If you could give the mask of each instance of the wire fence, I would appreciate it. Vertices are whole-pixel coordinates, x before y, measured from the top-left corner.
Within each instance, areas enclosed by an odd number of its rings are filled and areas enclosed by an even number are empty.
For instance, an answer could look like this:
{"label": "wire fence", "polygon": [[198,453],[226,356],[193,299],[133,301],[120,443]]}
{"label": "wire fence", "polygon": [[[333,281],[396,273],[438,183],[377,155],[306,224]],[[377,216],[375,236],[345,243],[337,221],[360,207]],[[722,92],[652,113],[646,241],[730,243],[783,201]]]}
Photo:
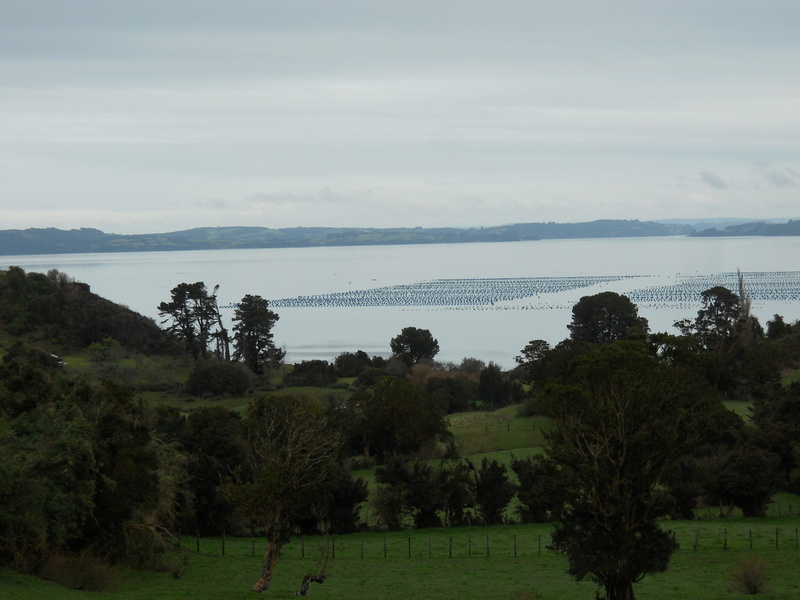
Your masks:
{"label": "wire fence", "polygon": [[[496,529],[491,533],[436,532],[430,536],[418,531],[405,536],[402,532],[386,534],[375,533],[325,537],[318,536],[294,538],[282,548],[282,557],[300,559],[315,558],[325,553],[332,559],[455,559],[489,557],[530,558],[553,552],[548,547],[550,536],[546,533],[496,533]],[[685,526],[679,531],[671,531],[679,546],[679,552],[695,552],[721,550],[759,551],[800,549],[800,528],[795,526],[755,525],[751,527],[739,525],[731,527],[699,527],[693,530]],[[266,545],[263,537],[246,538],[225,536],[214,538],[184,537],[180,538],[182,548],[209,555],[237,557],[260,557]]]}

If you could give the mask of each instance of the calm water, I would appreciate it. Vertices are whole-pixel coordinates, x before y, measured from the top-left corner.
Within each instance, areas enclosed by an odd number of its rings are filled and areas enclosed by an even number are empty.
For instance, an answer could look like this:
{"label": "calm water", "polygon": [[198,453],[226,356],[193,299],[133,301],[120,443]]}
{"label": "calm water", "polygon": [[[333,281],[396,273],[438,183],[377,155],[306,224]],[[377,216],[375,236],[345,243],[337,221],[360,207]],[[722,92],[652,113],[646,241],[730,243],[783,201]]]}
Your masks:
{"label": "calm water", "polygon": [[[439,341],[441,352],[437,358],[457,362],[466,356],[494,361],[509,369],[515,364],[513,358],[529,340],[539,338],[555,343],[567,337],[572,306],[583,296],[609,290],[639,296],[639,310],[650,322],[651,330],[670,331],[675,320],[695,316],[699,305],[695,294],[692,301],[664,301],[644,294],[649,289],[671,289],[692,277],[734,273],[739,269],[747,274],[754,298],[753,311],[764,325],[776,312],[790,322],[800,319],[800,284],[793,281],[800,268],[800,238],[737,238],[709,239],[673,237],[624,239],[556,240],[511,243],[133,253],[84,254],[0,257],[0,266],[17,265],[28,271],[46,271],[54,268],[90,285],[95,293],[158,320],[157,304],[170,299],[170,289],[182,282],[204,281],[210,291],[218,283],[220,305],[236,302],[248,293],[274,300],[348,292],[369,293],[380,288],[446,279],[539,278],[587,277],[588,286],[557,292],[545,291],[529,297],[480,305],[277,308],[280,319],[274,331],[276,342],[287,350],[289,361],[317,358],[330,360],[343,351],[364,350],[371,355],[389,355],[389,340],[407,325],[429,329]],[[591,284],[590,276],[625,277],[614,281]],[[774,294],[774,280],[789,287],[780,297]],[[773,287],[760,287],[769,280]]]}

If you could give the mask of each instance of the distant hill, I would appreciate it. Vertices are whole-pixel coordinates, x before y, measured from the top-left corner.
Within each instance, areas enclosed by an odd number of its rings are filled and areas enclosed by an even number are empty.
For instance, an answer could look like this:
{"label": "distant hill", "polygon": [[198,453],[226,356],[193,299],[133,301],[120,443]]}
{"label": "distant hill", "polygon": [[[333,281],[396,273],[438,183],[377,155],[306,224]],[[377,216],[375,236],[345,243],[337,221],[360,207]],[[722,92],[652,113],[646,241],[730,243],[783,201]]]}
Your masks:
{"label": "distant hill", "polygon": [[800,235],[800,220],[790,220],[784,223],[755,222],[732,224],[720,229],[713,227],[698,231],[690,235],[698,237],[717,237],[740,236],[796,236]]}
{"label": "distant hill", "polygon": [[[695,232],[700,232],[709,229],[715,229],[722,230],[730,226],[742,225],[754,223],[752,219],[730,218],[694,218],[672,219],[659,219],[654,222],[672,225],[690,225]],[[767,219],[759,220],[760,223],[785,223],[790,219]]]}
{"label": "distant hill", "polygon": [[277,229],[257,227],[218,227],[198,228],[167,233],[126,235],[108,234],[96,229],[85,228],[69,230],[50,228],[0,231],[0,255],[155,251],[249,248],[308,247],[489,242],[581,238],[637,237],[687,235],[693,232],[691,226],[633,220],[600,220],[584,223],[525,223],[478,228],[367,228],[304,227]]}

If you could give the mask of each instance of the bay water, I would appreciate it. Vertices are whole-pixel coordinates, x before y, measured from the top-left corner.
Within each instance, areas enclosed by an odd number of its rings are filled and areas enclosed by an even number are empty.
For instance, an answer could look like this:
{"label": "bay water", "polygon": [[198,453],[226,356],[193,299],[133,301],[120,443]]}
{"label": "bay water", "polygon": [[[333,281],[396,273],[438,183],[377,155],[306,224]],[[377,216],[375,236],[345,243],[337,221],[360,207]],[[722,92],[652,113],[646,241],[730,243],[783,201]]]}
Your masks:
{"label": "bay water", "polygon": [[[777,313],[790,323],[800,319],[800,237],[691,238],[676,237],[555,240],[492,243],[78,254],[0,256],[0,268],[15,265],[27,271],[46,272],[53,268],[91,286],[93,292],[159,321],[158,304],[170,300],[170,290],[180,283],[204,282],[210,291],[219,284],[218,299],[230,326],[234,306],[246,293],[270,299],[280,318],[274,330],[276,344],[286,349],[288,362],[312,359],[333,360],[340,352],[362,350],[371,355],[389,356],[389,341],[407,326],[429,329],[440,345],[439,360],[457,362],[468,356],[512,368],[515,357],[530,340],[543,339],[554,344],[567,337],[572,307],[581,297],[609,290],[630,295],[654,331],[672,331],[675,320],[695,317],[700,305],[699,291],[720,282],[735,291],[737,269],[744,273],[746,288],[753,298],[753,311],[763,325]],[[444,300],[440,290],[478,285],[523,289],[519,297],[482,300]],[[428,284],[431,291],[421,300],[414,284]],[[408,301],[398,300],[397,288],[407,295]]]}

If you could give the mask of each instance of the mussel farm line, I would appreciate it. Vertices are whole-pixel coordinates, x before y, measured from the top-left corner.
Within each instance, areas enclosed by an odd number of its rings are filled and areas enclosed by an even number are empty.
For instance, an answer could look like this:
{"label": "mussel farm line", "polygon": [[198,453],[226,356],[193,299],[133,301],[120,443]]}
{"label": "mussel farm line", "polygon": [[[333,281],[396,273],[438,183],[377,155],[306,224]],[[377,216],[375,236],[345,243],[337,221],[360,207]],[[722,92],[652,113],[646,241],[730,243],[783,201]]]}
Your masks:
{"label": "mussel farm line", "polygon": [[[482,309],[544,309],[554,307],[552,294],[615,282],[640,283],[645,284],[626,293],[635,304],[652,308],[672,308],[699,305],[702,292],[715,286],[723,286],[738,292],[738,273],[720,273],[710,275],[674,275],[670,285],[645,285],[652,278],[645,275],[456,279],[440,279],[401,285],[273,300],[270,305],[275,308],[336,307],[439,307],[453,309],[475,308]],[[778,272],[743,272],[746,291],[755,305],[761,302],[796,302],[800,300],[800,271]],[[534,300],[525,304],[506,304],[513,301],[526,299]]]}
{"label": "mussel farm line", "polygon": [[628,279],[636,276],[581,276],[573,277],[492,278],[476,279],[443,279],[369,289],[273,300],[272,306],[276,308],[291,307],[375,307],[422,306],[467,307],[490,306],[500,302],[510,301],[582,288],[598,284]]}

